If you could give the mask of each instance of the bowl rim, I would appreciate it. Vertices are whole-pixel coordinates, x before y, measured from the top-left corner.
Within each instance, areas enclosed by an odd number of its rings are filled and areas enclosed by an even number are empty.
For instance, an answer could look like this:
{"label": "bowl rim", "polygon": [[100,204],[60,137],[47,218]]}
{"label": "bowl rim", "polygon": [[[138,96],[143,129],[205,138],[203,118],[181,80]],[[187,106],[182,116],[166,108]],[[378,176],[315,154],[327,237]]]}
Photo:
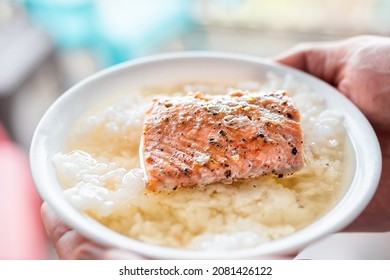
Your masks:
{"label": "bowl rim", "polygon": [[[378,185],[381,173],[381,153],[378,140],[372,127],[364,115],[342,94],[326,83],[304,72],[269,60],[254,56],[234,53],[209,51],[184,51],[153,55],[128,61],[100,71],[83,80],[64,92],[52,105],[43,116],[35,131],[30,148],[30,164],[32,175],[39,193],[42,197],[64,222],[85,236],[103,245],[126,249],[148,257],[164,259],[227,259],[248,258],[266,256],[272,256],[281,252],[292,252],[307,244],[333,232],[339,231],[355,219],[364,209],[370,201],[374,194]],[[369,136],[369,143],[362,143],[369,146],[370,150],[354,146],[356,161],[356,172],[360,171],[357,165],[363,160],[370,159],[371,168],[367,169],[368,175],[364,174],[357,178],[355,174],[351,185],[358,184],[357,180],[363,180],[364,184],[357,193],[356,188],[348,189],[338,203],[323,216],[309,225],[283,238],[261,244],[255,247],[236,250],[223,251],[193,250],[167,247],[145,243],[119,234],[109,229],[78,211],[60,195],[56,192],[54,187],[50,183],[56,183],[60,186],[59,182],[50,182],[50,176],[47,164],[47,156],[44,143],[50,129],[46,126],[46,120],[59,113],[59,107],[64,100],[70,97],[81,88],[88,84],[93,83],[108,75],[116,75],[129,68],[147,64],[153,64],[157,62],[166,62],[188,59],[217,59],[237,61],[244,63],[256,63],[263,67],[270,66],[280,69],[306,81],[311,81],[339,94],[340,98],[348,105],[365,134]],[[328,219],[337,219],[338,223],[328,224]],[[342,207],[346,203],[350,203],[355,207]],[[360,149],[358,154],[356,148]]]}

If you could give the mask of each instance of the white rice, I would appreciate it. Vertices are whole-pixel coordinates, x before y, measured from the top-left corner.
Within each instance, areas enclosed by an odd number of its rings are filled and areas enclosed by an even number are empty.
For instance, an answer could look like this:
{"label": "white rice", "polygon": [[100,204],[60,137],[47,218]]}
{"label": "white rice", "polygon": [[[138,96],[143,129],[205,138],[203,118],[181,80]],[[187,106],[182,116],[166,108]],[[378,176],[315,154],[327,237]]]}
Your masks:
{"label": "white rice", "polygon": [[64,187],[64,195],[74,206],[108,227],[124,235],[143,241],[159,245],[198,249],[226,250],[250,247],[288,235],[311,223],[326,213],[340,198],[350,177],[349,165],[351,157],[342,118],[337,112],[327,110],[325,102],[307,87],[295,81],[289,76],[282,78],[269,74],[269,81],[265,84],[254,82],[244,82],[234,87],[254,91],[276,89],[286,89],[293,98],[301,113],[301,124],[304,134],[305,168],[291,176],[279,178],[273,175],[265,176],[231,185],[215,184],[200,188],[179,189],[170,193],[150,193],[144,189],[143,172],[139,168],[138,148],[140,140],[145,109],[149,106],[152,98],[157,94],[184,94],[190,90],[202,90],[208,93],[212,92],[223,93],[232,89],[221,86],[190,85],[171,92],[155,91],[155,95],[147,91],[131,92],[112,101],[82,118],[71,133],[65,151],[55,155],[54,160],[60,179]]}

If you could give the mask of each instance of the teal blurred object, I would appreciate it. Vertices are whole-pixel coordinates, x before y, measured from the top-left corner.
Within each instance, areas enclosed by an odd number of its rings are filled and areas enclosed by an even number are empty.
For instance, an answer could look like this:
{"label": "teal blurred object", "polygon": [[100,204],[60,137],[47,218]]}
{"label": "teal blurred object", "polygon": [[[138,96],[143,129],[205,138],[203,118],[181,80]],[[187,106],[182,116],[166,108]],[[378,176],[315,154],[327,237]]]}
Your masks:
{"label": "teal blurred object", "polygon": [[94,45],[97,33],[95,21],[94,1],[90,0],[24,0],[24,3],[30,16],[34,22],[46,29],[46,30],[53,38],[58,46],[62,48],[83,47],[88,47]]}
{"label": "teal blurred object", "polygon": [[[121,0],[112,1],[109,0],[97,1],[96,11],[97,23],[99,32],[98,51],[103,60],[105,66],[122,62],[130,58],[136,57],[160,50],[164,45],[189,29],[194,25],[190,12],[191,8],[190,1],[180,0],[168,0],[162,1],[140,0],[127,1]],[[113,3],[119,3],[122,5],[113,5]]]}
{"label": "teal blurred object", "polygon": [[159,51],[169,42],[193,27],[194,23],[191,14],[191,1],[181,0],[154,1],[150,0],[99,0],[95,1],[89,0],[24,0],[25,5],[33,20],[46,29],[52,36],[60,48],[89,48],[97,53],[101,66],[104,67],[122,62],[131,58]]}
{"label": "teal blurred object", "polygon": [[377,12],[380,18],[379,22],[380,24],[379,28],[388,36],[390,36],[390,0],[378,0],[377,7]]}

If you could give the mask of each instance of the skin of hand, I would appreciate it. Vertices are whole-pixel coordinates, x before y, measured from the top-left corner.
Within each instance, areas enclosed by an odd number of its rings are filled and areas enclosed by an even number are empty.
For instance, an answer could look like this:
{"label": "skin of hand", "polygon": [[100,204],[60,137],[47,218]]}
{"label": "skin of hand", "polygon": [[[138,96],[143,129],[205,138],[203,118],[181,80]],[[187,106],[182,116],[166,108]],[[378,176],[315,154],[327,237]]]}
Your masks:
{"label": "skin of hand", "polygon": [[93,242],[85,238],[73,229],[66,225],[54,212],[46,203],[43,203],[41,210],[41,215],[45,226],[46,232],[56,252],[59,259],[70,260],[119,260],[143,259],[142,257],[127,251],[111,248],[106,248],[96,244]]}
{"label": "skin of hand", "polygon": [[298,45],[274,58],[278,62],[307,72],[327,82],[335,87],[352,101],[367,117],[376,132],[381,146],[383,163],[382,164],[382,173],[378,189],[371,202],[362,214],[350,225],[344,230],[349,231],[390,231],[390,225],[390,109],[390,38],[374,36],[360,36],[345,40],[330,42],[306,43]]}

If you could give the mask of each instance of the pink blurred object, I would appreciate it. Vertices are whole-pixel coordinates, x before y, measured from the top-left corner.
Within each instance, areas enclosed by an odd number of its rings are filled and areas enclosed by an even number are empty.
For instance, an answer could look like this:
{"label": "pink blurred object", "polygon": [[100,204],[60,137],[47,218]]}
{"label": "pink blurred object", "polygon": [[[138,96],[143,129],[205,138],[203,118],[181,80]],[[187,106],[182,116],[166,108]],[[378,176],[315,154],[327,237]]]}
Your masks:
{"label": "pink blurred object", "polygon": [[1,143],[5,141],[9,141],[9,139],[7,134],[1,124],[0,125],[0,143]]}
{"label": "pink blurred object", "polygon": [[48,256],[45,235],[42,223],[40,217],[40,208],[41,202],[38,194],[35,189],[30,173],[27,155],[15,144],[10,140],[0,123],[0,259],[46,259]]}

